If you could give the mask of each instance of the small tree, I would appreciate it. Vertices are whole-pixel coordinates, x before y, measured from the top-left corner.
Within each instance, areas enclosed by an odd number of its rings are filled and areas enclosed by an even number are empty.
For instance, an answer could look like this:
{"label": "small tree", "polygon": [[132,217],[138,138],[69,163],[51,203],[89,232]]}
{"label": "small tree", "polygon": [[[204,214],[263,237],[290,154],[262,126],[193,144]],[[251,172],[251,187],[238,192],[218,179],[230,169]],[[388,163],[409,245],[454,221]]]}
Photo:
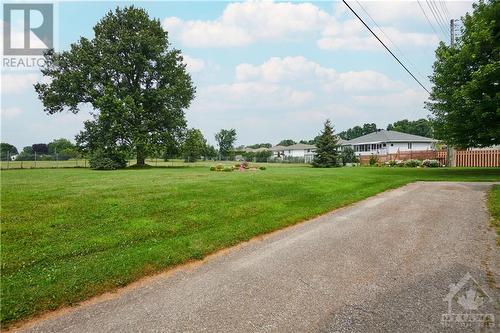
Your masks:
{"label": "small tree", "polygon": [[38,144],[33,144],[32,147],[33,152],[40,155],[46,154],[50,153],[49,152],[47,144],[43,143],[36,143]]}
{"label": "small tree", "polygon": [[336,167],[340,166],[340,161],[338,148],[339,146],[338,142],[338,138],[334,134],[333,126],[328,118],[324,124],[324,128],[318,139],[317,144],[316,154],[313,161],[313,167]]}
{"label": "small tree", "polygon": [[203,154],[205,159],[215,160],[217,157],[217,151],[214,146],[207,144],[204,149],[204,153]]}
{"label": "small tree", "polygon": [[345,165],[348,163],[356,163],[358,160],[352,147],[344,147],[340,154],[341,156],[342,164]]}
{"label": "small tree", "polygon": [[199,129],[192,128],[187,131],[185,141],[182,147],[182,151],[185,162],[194,162],[202,157],[205,151],[207,143],[203,135]]}
{"label": "small tree", "polygon": [[18,156],[16,158],[17,161],[28,161],[33,160],[35,159],[34,152],[32,146],[25,146]]}
{"label": "small tree", "polygon": [[215,135],[215,140],[217,141],[219,148],[219,152],[222,158],[225,159],[229,157],[233,148],[233,145],[236,140],[236,130],[234,129],[225,130],[227,129],[221,129],[220,132]]}

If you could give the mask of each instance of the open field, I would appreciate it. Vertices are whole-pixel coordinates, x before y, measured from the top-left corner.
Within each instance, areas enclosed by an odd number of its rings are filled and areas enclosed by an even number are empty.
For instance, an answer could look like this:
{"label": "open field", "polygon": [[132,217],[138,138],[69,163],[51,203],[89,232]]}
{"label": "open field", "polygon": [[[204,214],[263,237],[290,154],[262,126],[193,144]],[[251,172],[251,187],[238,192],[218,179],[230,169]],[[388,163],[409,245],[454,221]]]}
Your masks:
{"label": "open field", "polygon": [[202,258],[209,253],[233,245],[257,235],[272,231],[365,198],[380,192],[418,180],[500,181],[500,169],[443,169],[365,168],[316,169],[304,166],[281,167],[270,164],[268,170],[251,172],[211,172],[206,168],[160,168],[106,172],[93,171],[86,169],[40,169],[3,171],[1,175],[2,241],[2,306],[1,321],[6,324],[52,309],[71,304],[189,260]]}

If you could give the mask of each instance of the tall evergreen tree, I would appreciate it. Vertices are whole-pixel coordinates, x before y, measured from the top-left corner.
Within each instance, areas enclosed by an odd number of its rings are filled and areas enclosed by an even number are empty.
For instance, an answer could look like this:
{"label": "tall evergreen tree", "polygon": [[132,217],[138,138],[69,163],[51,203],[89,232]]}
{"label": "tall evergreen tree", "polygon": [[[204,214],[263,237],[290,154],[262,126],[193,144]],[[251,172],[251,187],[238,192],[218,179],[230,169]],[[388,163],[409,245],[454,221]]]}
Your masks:
{"label": "tall evergreen tree", "polygon": [[320,134],[316,144],[317,148],[316,150],[316,154],[312,163],[313,167],[337,167],[341,165],[338,148],[339,146],[338,139],[334,133],[333,127],[329,119],[327,119],[324,124],[324,129]]}

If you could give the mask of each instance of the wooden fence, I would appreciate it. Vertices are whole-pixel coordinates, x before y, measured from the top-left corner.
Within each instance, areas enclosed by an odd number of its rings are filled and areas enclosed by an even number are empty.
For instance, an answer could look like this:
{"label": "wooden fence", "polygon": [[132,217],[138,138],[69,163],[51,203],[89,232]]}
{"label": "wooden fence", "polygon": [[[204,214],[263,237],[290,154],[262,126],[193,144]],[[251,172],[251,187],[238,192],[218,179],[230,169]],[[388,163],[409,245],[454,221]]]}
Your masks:
{"label": "wooden fence", "polygon": [[500,150],[495,150],[466,150],[456,151],[455,156],[455,166],[460,167],[500,167]]}
{"label": "wooden fence", "polygon": [[[500,150],[496,149],[492,149],[490,150],[460,150],[456,151],[451,155],[453,160],[451,164],[452,166],[461,167],[500,167]],[[429,159],[438,160],[443,165],[447,165],[447,150],[441,150],[437,151],[429,150],[424,151],[411,151],[399,152],[395,154],[378,155],[377,158],[378,163],[384,163],[391,160],[401,160],[416,159],[420,160]],[[363,166],[369,164],[370,157],[369,155],[360,156],[360,162]]]}

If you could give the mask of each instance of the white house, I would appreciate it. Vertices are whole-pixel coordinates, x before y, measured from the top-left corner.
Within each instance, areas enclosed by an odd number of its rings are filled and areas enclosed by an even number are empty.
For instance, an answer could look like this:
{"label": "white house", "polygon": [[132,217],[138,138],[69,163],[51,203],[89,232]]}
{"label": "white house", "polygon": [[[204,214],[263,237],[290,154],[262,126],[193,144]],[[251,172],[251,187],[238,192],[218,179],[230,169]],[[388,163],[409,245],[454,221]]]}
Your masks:
{"label": "white house", "polygon": [[395,131],[385,130],[378,130],[378,131],[350,140],[346,141],[341,144],[345,147],[348,146],[352,147],[358,156],[375,154],[379,155],[394,154],[400,152],[434,150],[437,140],[421,136],[403,133]]}
{"label": "white house", "polygon": [[273,153],[272,158],[278,158],[282,159],[291,158],[304,159],[305,162],[311,162],[315,154],[316,146],[312,145],[298,143],[290,146],[274,146],[269,149]]}

